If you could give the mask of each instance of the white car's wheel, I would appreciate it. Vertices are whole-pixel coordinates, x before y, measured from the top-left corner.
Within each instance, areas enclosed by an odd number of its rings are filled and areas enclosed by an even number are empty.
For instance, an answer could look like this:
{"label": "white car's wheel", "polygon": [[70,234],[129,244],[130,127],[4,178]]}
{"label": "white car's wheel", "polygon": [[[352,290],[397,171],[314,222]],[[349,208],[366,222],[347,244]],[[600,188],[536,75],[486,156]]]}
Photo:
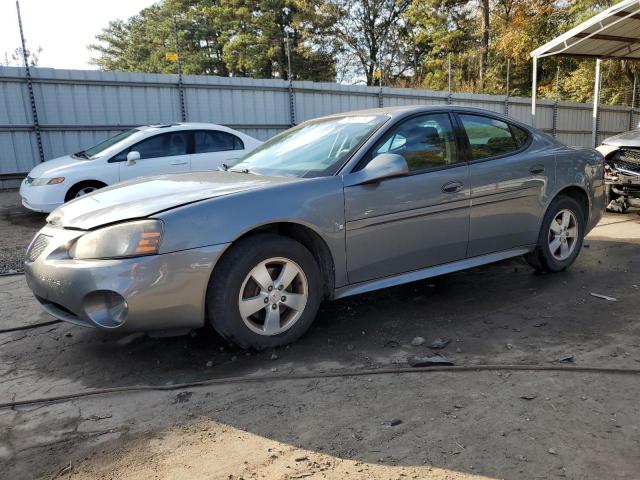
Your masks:
{"label": "white car's wheel", "polygon": [[65,197],[65,202],[84,196],[108,185],[101,182],[95,181],[88,181],[86,182],[81,182],[71,187],[68,191]]}

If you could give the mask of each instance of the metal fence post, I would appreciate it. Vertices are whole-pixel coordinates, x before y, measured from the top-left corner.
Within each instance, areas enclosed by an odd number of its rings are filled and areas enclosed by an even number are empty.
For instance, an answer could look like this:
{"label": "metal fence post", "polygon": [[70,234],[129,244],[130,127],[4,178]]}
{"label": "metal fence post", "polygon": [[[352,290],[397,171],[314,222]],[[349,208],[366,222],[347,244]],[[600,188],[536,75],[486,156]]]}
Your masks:
{"label": "metal fence post", "polygon": [[510,59],[507,59],[507,63],[506,84],[506,94],[504,104],[504,115],[508,115],[509,111],[509,107],[510,85]]}
{"label": "metal fence post", "polygon": [[629,114],[629,121],[628,130],[632,130],[633,128],[633,119],[635,106],[636,86],[637,80],[637,76],[635,72],[634,73],[633,85],[632,92],[632,96],[630,109]]}
{"label": "metal fence post", "polygon": [[187,122],[187,116],[183,81],[181,67],[181,62],[179,45],[176,20],[174,15],[172,19],[173,21],[175,44],[177,58],[178,82],[178,88],[180,105],[181,115],[181,122]]}
{"label": "metal fence post", "polygon": [[447,102],[448,104],[452,104],[452,80],[451,59],[451,53],[449,53],[448,56],[448,91]]}
{"label": "metal fence post", "polygon": [[30,100],[32,113],[34,131],[35,131],[40,163],[45,161],[43,147],[43,146],[39,122],[31,74],[27,57],[27,53],[21,17],[19,2],[16,0],[16,6],[21,39],[22,51],[25,68],[25,72]]}
{"label": "metal fence post", "polygon": [[559,94],[559,83],[560,65],[558,65],[556,75],[556,97],[553,106],[552,129],[552,136],[555,138],[557,135],[558,112]]}

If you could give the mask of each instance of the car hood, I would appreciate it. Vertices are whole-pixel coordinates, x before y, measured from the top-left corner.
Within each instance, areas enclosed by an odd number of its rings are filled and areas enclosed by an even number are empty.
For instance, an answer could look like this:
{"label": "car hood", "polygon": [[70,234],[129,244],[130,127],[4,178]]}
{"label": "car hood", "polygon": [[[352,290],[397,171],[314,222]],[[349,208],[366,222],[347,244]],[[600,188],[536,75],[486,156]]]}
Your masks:
{"label": "car hood", "polygon": [[144,177],[111,186],[74,200],[55,209],[47,219],[48,223],[66,228],[90,229],[103,225],[147,216],[182,205],[225,195],[301,180],[295,177],[278,177],[228,172],[215,172],[209,171]]}
{"label": "car hood", "polygon": [[93,161],[72,158],[69,154],[55,159],[48,160],[37,165],[29,172],[29,176],[33,178],[51,178],[59,176],[64,176],[69,170],[84,166],[92,166]]}
{"label": "car hood", "polygon": [[640,130],[634,130],[626,132],[610,137],[606,138],[603,142],[604,145],[624,146],[631,147],[640,147]]}

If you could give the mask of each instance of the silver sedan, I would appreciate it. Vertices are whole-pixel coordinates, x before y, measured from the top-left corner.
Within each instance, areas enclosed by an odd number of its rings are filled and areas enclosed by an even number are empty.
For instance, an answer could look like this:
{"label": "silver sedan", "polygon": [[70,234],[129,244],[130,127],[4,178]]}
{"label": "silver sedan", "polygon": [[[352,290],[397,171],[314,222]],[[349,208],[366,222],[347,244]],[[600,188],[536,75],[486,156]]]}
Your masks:
{"label": "silver sedan", "polygon": [[25,266],[28,284],[44,309],[57,318],[80,325],[115,331],[160,331],[176,335],[210,322],[222,336],[243,347],[262,348],[282,345],[296,340],[310,327],[322,299],[334,299],[457,271],[523,254],[534,268],[554,273],[568,268],[579,254],[584,236],[600,219],[604,206],[603,157],[593,150],[568,148],[547,135],[507,117],[474,108],[418,106],[370,110],[340,114],[309,121],[277,135],[226,171],[187,173],[146,178],[115,185],[73,201],[55,210],[28,249]]}

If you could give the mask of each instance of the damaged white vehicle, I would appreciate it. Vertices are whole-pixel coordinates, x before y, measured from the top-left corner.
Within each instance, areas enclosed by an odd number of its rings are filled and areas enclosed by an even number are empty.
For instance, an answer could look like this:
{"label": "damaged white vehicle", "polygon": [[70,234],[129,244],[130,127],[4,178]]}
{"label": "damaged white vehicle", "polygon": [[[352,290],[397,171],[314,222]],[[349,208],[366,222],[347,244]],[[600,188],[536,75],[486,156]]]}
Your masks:
{"label": "damaged white vehicle", "polygon": [[605,186],[607,210],[624,214],[630,206],[640,207],[640,128],[605,139],[597,149],[605,158]]}

